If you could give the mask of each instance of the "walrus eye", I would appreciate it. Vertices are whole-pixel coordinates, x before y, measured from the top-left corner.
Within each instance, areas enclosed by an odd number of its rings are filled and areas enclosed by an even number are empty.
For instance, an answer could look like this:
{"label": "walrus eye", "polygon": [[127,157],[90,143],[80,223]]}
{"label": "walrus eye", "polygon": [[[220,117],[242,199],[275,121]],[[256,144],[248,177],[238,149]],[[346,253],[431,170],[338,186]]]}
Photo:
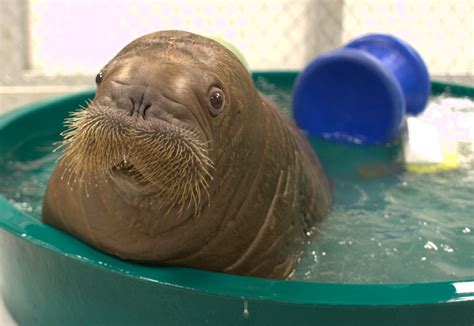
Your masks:
{"label": "walrus eye", "polygon": [[103,73],[101,70],[96,76],[95,81],[97,86],[99,86],[103,79]]}
{"label": "walrus eye", "polygon": [[222,90],[216,87],[212,87],[209,93],[209,110],[212,116],[216,116],[220,113],[221,113],[225,105],[225,98],[224,94]]}

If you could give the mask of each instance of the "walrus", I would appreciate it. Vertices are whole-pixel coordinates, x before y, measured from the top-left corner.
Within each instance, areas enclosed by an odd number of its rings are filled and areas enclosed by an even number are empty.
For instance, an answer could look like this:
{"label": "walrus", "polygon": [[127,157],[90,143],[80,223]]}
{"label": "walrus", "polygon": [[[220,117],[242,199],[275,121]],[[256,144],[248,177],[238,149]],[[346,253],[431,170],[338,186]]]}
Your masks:
{"label": "walrus", "polygon": [[67,128],[63,135],[62,152],[47,186],[42,211],[42,221],[69,233],[95,248],[123,259],[143,263],[182,266],[221,272],[259,277],[283,279],[290,275],[303,249],[307,231],[328,214],[332,200],[330,188],[317,157],[294,123],[269,99],[258,92],[246,68],[229,50],[213,40],[184,31],[161,31],[138,38],[121,50],[98,74],[96,95],[86,108],[75,112],[66,122]]}

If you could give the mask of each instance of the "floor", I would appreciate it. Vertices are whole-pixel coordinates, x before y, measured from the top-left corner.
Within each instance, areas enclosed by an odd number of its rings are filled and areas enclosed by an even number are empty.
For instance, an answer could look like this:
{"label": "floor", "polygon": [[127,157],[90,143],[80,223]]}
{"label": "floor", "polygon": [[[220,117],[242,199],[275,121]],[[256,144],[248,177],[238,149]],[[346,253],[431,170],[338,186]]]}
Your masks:
{"label": "floor", "polygon": [[[2,269],[0,265],[0,325],[3,326],[12,326],[17,325],[9,313],[4,304],[2,291],[3,281],[3,277],[1,274]],[[1,258],[2,253],[0,249],[0,264],[4,262]]]}
{"label": "floor", "polygon": [[0,300],[0,325],[5,326],[13,326],[17,325],[7,310],[4,304],[3,299],[2,297]]}

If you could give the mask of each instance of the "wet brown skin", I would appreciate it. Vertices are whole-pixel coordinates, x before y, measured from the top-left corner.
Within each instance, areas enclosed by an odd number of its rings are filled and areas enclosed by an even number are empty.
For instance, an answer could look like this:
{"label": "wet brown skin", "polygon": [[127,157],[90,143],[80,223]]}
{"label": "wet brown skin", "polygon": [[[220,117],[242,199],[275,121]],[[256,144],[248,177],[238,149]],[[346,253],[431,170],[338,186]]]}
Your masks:
{"label": "wet brown skin", "polygon": [[[66,144],[73,154],[65,154],[55,168],[46,191],[43,207],[43,221],[72,234],[95,248],[124,259],[155,264],[177,265],[235,274],[284,279],[291,273],[303,248],[307,231],[327,215],[332,199],[328,182],[315,155],[292,121],[279,111],[278,107],[257,91],[246,69],[234,55],[217,43],[201,36],[179,31],[166,31],[150,34],[133,41],[105,66],[96,96],[87,110],[101,117],[100,125],[106,121],[108,134],[121,136],[113,139],[93,130],[85,136],[90,138]],[[175,169],[168,173],[168,181],[160,183],[163,177],[149,177],[146,167],[164,169],[182,159],[178,156],[166,161],[157,149],[147,151],[147,143],[136,140],[145,130],[153,140],[160,135],[169,137],[169,125],[180,126],[172,132],[180,134],[183,129],[183,140],[192,139],[202,147],[212,165],[205,174],[191,164],[188,172]],[[187,194],[179,204],[159,185],[182,181],[183,174],[190,178],[205,178],[207,186],[200,183],[200,198],[193,200]],[[225,105],[217,115],[210,110],[209,91],[213,85],[221,89],[225,97]],[[111,147],[116,147],[125,142],[121,153],[115,155]],[[154,165],[146,165],[143,161],[158,162]],[[94,163],[102,167],[94,171]]]}

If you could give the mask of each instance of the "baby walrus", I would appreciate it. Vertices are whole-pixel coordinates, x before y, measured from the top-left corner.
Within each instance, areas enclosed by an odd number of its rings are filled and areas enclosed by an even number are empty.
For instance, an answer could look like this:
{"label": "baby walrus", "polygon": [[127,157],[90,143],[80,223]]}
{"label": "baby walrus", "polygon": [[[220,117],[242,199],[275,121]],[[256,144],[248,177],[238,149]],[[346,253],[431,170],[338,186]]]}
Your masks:
{"label": "baby walrus", "polygon": [[47,187],[43,208],[43,221],[68,232],[98,249],[124,259],[155,264],[177,265],[228,273],[270,278],[286,278],[292,271],[302,251],[307,231],[327,214],[332,201],[329,185],[316,156],[291,120],[274,104],[257,91],[247,70],[233,54],[218,43],[204,37],[182,31],[162,31],[138,38],[119,52],[98,74],[96,96],[86,109],[74,113],[67,123],[69,128],[63,135],[64,154],[58,162]]}

